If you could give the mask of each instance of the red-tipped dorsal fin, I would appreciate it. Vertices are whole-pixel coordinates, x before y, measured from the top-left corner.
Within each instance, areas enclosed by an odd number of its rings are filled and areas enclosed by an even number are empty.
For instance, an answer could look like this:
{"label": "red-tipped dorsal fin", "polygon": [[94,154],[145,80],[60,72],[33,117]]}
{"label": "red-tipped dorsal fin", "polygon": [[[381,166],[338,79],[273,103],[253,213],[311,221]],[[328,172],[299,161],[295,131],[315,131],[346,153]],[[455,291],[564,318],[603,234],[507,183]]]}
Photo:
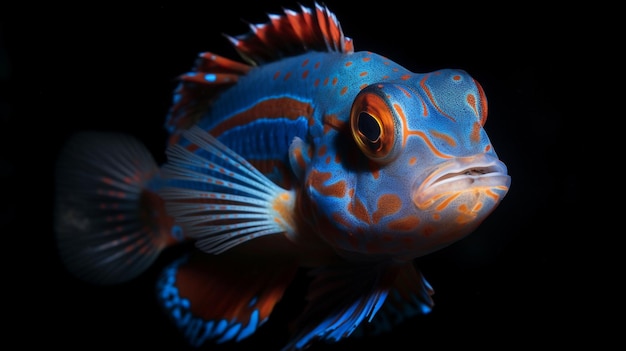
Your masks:
{"label": "red-tipped dorsal fin", "polygon": [[336,16],[325,6],[314,2],[315,9],[300,6],[300,12],[286,9],[282,15],[270,14],[267,22],[259,24],[250,24],[250,32],[235,37],[225,35],[247,64],[234,61],[209,52],[200,54],[193,69],[179,77],[180,84],[174,92],[173,101],[166,123],[166,128],[171,134],[181,129],[187,129],[198,121],[216,96],[229,87],[237,83],[239,76],[245,75],[252,67],[310,51],[354,53],[352,40],[344,35]]}
{"label": "red-tipped dorsal fin", "polygon": [[353,52],[352,40],[344,36],[342,29],[335,15],[326,6],[315,3],[315,10],[301,5],[300,13],[286,8],[283,15],[270,14],[268,22],[261,24],[251,25],[251,29],[248,33],[234,37],[228,37],[240,55],[251,65],[258,65],[268,62],[275,61],[284,57],[296,55],[310,51],[329,51],[348,53]]}

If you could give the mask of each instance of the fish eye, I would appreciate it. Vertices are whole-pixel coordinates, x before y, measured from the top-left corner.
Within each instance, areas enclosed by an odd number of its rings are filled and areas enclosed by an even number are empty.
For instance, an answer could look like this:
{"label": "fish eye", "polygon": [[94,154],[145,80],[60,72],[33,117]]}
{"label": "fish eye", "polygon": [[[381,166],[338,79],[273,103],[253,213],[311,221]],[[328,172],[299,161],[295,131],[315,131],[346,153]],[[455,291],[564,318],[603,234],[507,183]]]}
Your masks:
{"label": "fish eye", "polygon": [[364,88],[356,97],[352,107],[350,118],[351,131],[353,138],[361,151],[369,158],[378,163],[387,163],[394,159],[398,154],[399,149],[398,144],[401,139],[400,134],[402,130],[398,117],[390,106],[388,99],[383,91],[383,85],[379,84]]}

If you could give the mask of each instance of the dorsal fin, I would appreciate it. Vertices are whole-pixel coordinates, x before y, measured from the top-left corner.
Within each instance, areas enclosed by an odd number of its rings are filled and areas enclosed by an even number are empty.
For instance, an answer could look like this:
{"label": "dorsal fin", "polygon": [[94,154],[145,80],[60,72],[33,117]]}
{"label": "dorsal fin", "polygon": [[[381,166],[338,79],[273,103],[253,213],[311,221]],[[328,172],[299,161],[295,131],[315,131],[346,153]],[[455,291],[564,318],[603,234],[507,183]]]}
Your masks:
{"label": "dorsal fin", "polygon": [[222,57],[209,52],[205,52],[198,55],[193,70],[178,77],[179,83],[173,94],[172,106],[166,119],[166,128],[171,134],[180,129],[187,129],[198,121],[212,101],[220,92],[236,83],[241,75],[245,75],[250,70],[251,66]]}
{"label": "dorsal fin", "polygon": [[239,77],[245,74],[254,66],[311,51],[318,51],[350,53],[354,52],[352,40],[344,35],[336,16],[326,7],[315,2],[315,10],[301,5],[301,12],[285,9],[283,15],[270,14],[268,22],[260,24],[250,24],[250,32],[234,37],[226,35],[239,54],[248,64],[241,63],[207,52],[200,54],[191,72],[178,76],[180,83],[174,92],[173,103],[166,120],[166,128],[171,134],[180,129],[187,129],[198,121],[211,103],[220,93],[237,82]]}
{"label": "dorsal fin", "polygon": [[270,14],[268,22],[260,24],[250,24],[251,29],[249,33],[234,37],[227,36],[243,59],[252,65],[259,65],[266,62],[275,61],[288,56],[292,56],[311,51],[331,51],[349,53],[354,51],[352,39],[344,36],[342,29],[335,15],[327,7],[314,2],[315,10],[301,5],[301,12],[285,9],[283,15]]}

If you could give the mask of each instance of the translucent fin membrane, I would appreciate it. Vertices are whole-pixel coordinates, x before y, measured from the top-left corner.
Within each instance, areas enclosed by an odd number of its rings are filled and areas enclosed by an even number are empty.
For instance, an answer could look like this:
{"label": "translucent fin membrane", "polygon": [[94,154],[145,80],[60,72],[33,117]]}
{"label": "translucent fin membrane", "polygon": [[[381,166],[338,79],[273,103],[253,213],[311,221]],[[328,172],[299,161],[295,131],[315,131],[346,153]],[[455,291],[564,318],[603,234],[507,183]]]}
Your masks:
{"label": "translucent fin membrane", "polygon": [[70,139],[61,154],[57,164],[56,177],[55,222],[56,235],[61,257],[70,271],[80,278],[93,283],[112,284],[128,280],[143,272],[155,259],[167,242],[167,234],[170,228],[159,228],[159,224],[168,227],[167,221],[147,215],[163,204],[159,198],[146,187],[158,171],[157,165],[145,147],[132,137],[119,134],[91,132],[83,132]]}
{"label": "translucent fin membrane", "polygon": [[167,201],[168,211],[183,228],[186,235],[199,239],[197,245],[200,249],[215,254],[220,253],[246,241],[265,235],[283,233],[291,229],[284,215],[290,211],[280,211],[285,206],[277,206],[286,200],[288,209],[293,198],[290,192],[278,187],[242,158],[205,131],[196,126],[181,133],[181,141],[167,149],[168,161],[162,171],[167,184],[160,193]]}

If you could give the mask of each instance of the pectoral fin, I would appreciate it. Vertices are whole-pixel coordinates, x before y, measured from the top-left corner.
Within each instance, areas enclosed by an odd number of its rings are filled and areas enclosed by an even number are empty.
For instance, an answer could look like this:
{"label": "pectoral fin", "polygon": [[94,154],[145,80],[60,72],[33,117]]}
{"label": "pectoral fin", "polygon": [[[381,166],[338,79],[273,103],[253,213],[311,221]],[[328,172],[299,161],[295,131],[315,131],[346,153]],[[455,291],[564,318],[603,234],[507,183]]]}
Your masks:
{"label": "pectoral fin", "polygon": [[256,169],[247,161],[207,132],[195,126],[180,133],[180,141],[167,149],[168,161],[163,167],[163,174],[165,185],[159,194],[165,199],[168,212],[184,230],[185,234],[198,240],[196,245],[202,250],[212,254],[218,254],[256,238],[278,234],[275,238],[279,241],[295,233],[294,211],[295,201],[295,192],[278,186]]}
{"label": "pectoral fin", "polygon": [[292,325],[296,335],[292,340],[283,350],[301,350],[317,340],[338,341],[351,335],[363,322],[372,320],[385,301],[398,272],[394,266],[387,263],[372,263],[360,264],[338,263],[312,271],[314,277],[307,295],[308,304],[304,312]]}
{"label": "pectoral fin", "polygon": [[399,325],[407,319],[420,314],[426,314],[430,312],[434,304],[432,297],[434,291],[418,269],[417,270],[412,262],[407,262],[400,270],[390,291],[384,304],[372,320],[371,323],[363,324],[355,331],[354,336],[377,335],[381,333],[390,331],[394,327]]}

